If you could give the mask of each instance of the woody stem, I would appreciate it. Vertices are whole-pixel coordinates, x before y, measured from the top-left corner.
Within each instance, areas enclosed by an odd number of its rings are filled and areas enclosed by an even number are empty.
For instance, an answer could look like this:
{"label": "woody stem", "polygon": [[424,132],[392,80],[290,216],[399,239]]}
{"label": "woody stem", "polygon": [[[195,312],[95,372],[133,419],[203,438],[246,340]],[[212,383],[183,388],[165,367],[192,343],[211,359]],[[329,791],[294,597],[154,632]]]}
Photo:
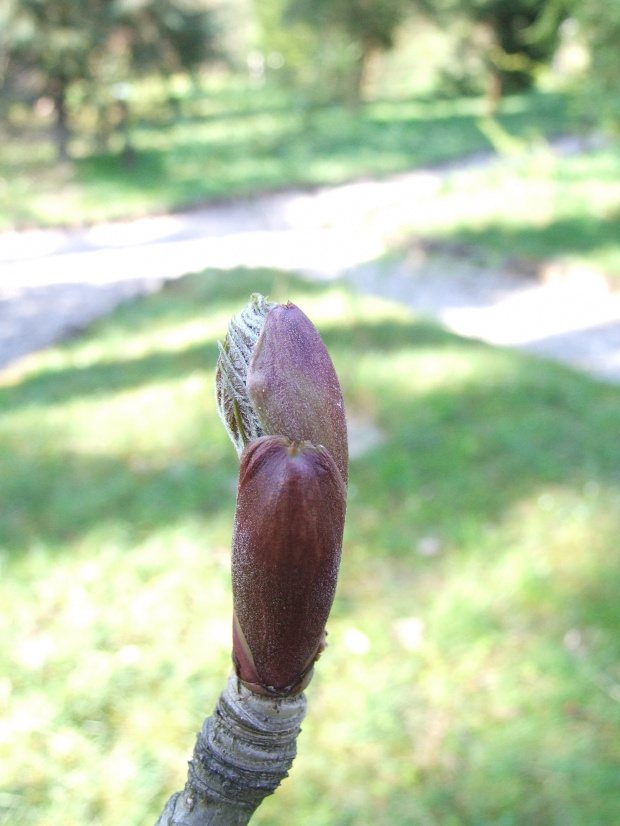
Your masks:
{"label": "woody stem", "polygon": [[174,794],[167,802],[155,826],[245,826],[264,798],[273,793],[287,775],[296,754],[296,739],[306,712],[306,699],[303,693],[292,697],[274,698],[255,694],[240,683],[232,673],[212,715],[206,719],[198,735],[185,789]]}

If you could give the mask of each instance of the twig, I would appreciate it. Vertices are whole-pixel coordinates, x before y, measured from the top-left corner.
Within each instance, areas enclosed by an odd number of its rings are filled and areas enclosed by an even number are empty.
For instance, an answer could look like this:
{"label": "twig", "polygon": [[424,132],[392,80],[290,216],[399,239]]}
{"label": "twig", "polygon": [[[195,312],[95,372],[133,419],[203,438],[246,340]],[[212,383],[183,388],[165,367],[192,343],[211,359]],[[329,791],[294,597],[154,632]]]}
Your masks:
{"label": "twig", "polygon": [[273,793],[287,775],[296,754],[296,739],[306,712],[306,699],[303,693],[291,697],[275,698],[259,695],[247,689],[232,673],[212,715],[206,719],[198,736],[192,759],[189,764],[188,778],[184,791],[176,793],[168,800],[155,826],[245,826],[264,798]]}

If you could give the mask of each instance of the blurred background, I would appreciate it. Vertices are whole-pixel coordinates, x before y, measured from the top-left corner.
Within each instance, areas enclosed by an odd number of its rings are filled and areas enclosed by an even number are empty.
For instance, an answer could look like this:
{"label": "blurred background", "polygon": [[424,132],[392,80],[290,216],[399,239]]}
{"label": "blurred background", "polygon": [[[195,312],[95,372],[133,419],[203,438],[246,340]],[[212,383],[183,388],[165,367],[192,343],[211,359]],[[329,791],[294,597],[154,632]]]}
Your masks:
{"label": "blurred background", "polygon": [[364,0],[94,0],[88,3],[45,0],[2,0],[0,7],[0,228],[85,223],[193,205],[214,198],[300,184],[332,183],[358,176],[395,172],[489,148],[516,153],[520,142],[569,133],[584,138],[617,132],[620,13],[614,0],[514,0]]}
{"label": "blurred background", "polygon": [[[252,818],[258,826],[409,826],[607,826],[620,822],[620,442],[619,319],[610,312],[598,331],[613,345],[606,382],[560,363],[454,334],[430,315],[411,310],[416,272],[429,289],[472,291],[494,279],[524,288],[578,284],[571,310],[581,335],[594,323],[575,309],[616,306],[620,267],[620,5],[612,0],[0,0],[0,249],[10,250],[0,277],[0,324],[31,337],[25,320],[63,312],[94,272],[68,273],[63,258],[46,282],[43,257],[27,277],[48,293],[25,289],[26,270],[9,269],[10,252],[61,231],[95,246],[107,221],[129,221],[112,270],[123,263],[123,243],[147,244],[150,231],[134,220],[228,209],[226,221],[273,194],[408,176],[398,197],[355,187],[300,224],[326,232],[343,221],[360,258],[343,256],[337,241],[322,251],[330,279],[302,277],[280,262],[219,261],[199,248],[145,296],[128,290],[63,326],[61,339],[20,359],[0,354],[0,824],[48,826],[89,823],[106,826],[154,822],[169,794],[182,787],[196,732],[216,701],[229,673],[231,640],[230,545],[238,459],[216,415],[213,383],[218,340],[254,291],[299,304],[319,327],[341,378],[350,426],[351,479],[341,578],[329,626],[329,644],[308,690],[309,709],[291,776]],[[570,344],[553,325],[556,307],[549,301],[537,333],[555,341],[555,356]],[[374,232],[380,248],[363,246]]]}

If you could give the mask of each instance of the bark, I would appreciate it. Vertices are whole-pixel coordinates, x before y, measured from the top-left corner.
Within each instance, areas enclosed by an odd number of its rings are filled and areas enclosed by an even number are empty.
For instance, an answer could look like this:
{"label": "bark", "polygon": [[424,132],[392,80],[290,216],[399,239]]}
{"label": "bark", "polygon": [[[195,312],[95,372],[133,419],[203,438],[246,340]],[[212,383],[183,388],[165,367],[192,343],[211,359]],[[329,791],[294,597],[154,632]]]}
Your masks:
{"label": "bark", "polygon": [[496,114],[502,99],[503,91],[503,78],[501,72],[494,67],[490,67],[487,84],[486,93],[487,113],[492,116]]}
{"label": "bark", "polygon": [[264,798],[273,793],[287,775],[296,754],[296,739],[306,711],[306,699],[303,693],[291,697],[273,698],[255,694],[241,684],[233,672],[215,708],[213,715],[205,720],[197,739],[185,789],[174,794],[167,802],[155,826],[245,826]]}
{"label": "bark", "polygon": [[366,68],[370,50],[365,49],[355,61],[350,71],[344,80],[345,84],[344,95],[346,105],[353,113],[358,112],[362,104],[363,92]]}
{"label": "bark", "polygon": [[63,76],[57,76],[51,79],[51,93],[56,113],[55,138],[58,149],[58,160],[62,162],[67,161],[69,157],[68,148],[70,133],[68,122],[67,99],[68,81]]}
{"label": "bark", "polygon": [[345,102],[351,111],[356,112],[361,108],[365,96],[365,92],[372,88],[373,76],[376,72],[376,61],[381,51],[375,44],[366,42],[362,44],[362,52],[356,60],[346,81]]}

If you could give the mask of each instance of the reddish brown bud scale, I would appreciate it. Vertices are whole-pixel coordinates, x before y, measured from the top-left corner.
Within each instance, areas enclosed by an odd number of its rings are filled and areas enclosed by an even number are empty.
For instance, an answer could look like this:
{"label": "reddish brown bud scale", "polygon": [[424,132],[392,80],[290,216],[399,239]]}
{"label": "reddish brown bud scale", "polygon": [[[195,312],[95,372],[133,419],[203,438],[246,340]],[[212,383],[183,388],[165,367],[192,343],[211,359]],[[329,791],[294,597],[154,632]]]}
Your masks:
{"label": "reddish brown bud scale", "polygon": [[283,436],[266,436],[251,442],[242,453],[233,539],[232,560],[233,595],[235,615],[233,657],[238,676],[251,688],[260,692],[284,695],[301,691],[309,679],[312,664],[322,649],[325,626],[335,593],[346,507],[346,489],[340,472],[327,450],[307,442],[296,443]]}
{"label": "reddish brown bud scale", "polygon": [[254,348],[247,375],[247,390],[264,432],[268,434],[282,434],[297,442],[307,441],[326,447],[333,458],[346,485],[348,473],[348,448],[345,409],[339,382],[327,349],[319,333],[308,317],[296,305],[290,303],[274,307],[267,313],[259,338]]}

